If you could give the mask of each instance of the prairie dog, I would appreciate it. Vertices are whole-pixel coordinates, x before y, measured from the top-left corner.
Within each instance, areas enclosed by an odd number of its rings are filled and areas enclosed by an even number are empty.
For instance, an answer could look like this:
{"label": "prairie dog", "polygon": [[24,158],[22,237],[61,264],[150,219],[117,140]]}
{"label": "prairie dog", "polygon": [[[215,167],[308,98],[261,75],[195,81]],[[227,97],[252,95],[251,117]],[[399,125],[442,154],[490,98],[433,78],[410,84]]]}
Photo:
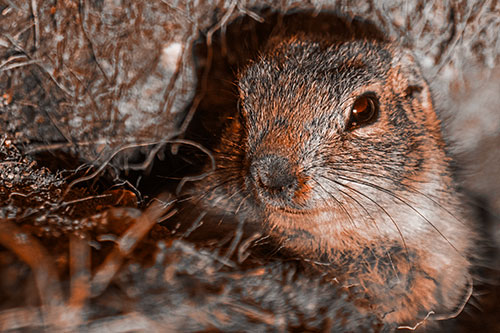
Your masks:
{"label": "prairie dog", "polygon": [[216,167],[205,179],[194,185],[190,193],[202,193],[196,201],[207,213],[220,216],[233,215],[247,224],[260,226],[291,254],[311,263],[311,267],[334,281],[365,295],[368,302],[360,306],[376,312],[387,322],[412,325],[434,312],[434,318],[446,318],[461,308],[468,298],[472,287],[469,275],[471,253],[476,236],[466,217],[452,174],[439,123],[434,110],[430,91],[411,53],[394,43],[375,39],[332,39],[300,33],[271,39],[260,56],[238,73],[239,114],[229,121],[214,154]]}

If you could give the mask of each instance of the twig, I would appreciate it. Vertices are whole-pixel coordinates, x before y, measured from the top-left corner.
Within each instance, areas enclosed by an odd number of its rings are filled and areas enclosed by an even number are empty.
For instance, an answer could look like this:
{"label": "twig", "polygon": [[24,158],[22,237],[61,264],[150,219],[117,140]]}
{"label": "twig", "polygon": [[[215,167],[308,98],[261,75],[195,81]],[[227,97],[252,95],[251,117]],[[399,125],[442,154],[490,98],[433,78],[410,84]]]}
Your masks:
{"label": "twig", "polygon": [[146,143],[142,144],[138,143],[136,144],[131,144],[123,146],[118,149],[109,156],[107,160],[102,163],[97,170],[89,175],[81,177],[71,182],[67,187],[65,191],[59,200],[62,201],[69,192],[73,186],[79,183],[90,180],[94,178],[100,174],[117,154],[128,149],[142,147],[152,145],[156,143]]}
{"label": "twig", "polygon": [[150,150],[146,159],[142,163],[138,164],[129,164],[126,169],[133,170],[146,170],[151,164],[154,158],[157,154],[166,144],[166,142],[162,142],[157,144],[156,145],[156,146]]}
{"label": "twig", "polygon": [[225,25],[233,13],[238,3],[238,1],[232,1],[228,9],[219,22],[211,28],[209,30],[207,33],[207,45],[210,47],[212,43],[212,39],[213,35],[217,30]]}
{"label": "twig", "polygon": [[[433,74],[429,77],[436,77],[438,73],[442,70],[445,65],[448,64],[454,52],[453,52],[457,46],[459,41],[463,38],[468,22],[470,16],[471,16],[474,6],[472,5],[469,10],[466,17],[462,22],[463,26],[459,33],[454,36],[453,41],[449,42],[446,48],[446,54],[443,56],[441,53],[439,57],[440,59],[440,63],[436,65],[433,69]],[[484,7],[484,2],[481,6],[481,11]],[[452,24],[456,24],[453,21]]]}
{"label": "twig", "polygon": [[26,55],[22,54],[24,55],[18,55],[12,56],[7,59],[0,64],[0,69],[9,63],[18,60],[23,59],[27,59]]}
{"label": "twig", "polygon": [[197,143],[193,141],[192,141],[180,139],[172,141],[173,142],[190,145],[195,147],[202,151],[204,153],[209,157],[211,164],[211,169],[201,174],[196,176],[184,177],[180,182],[176,189],[176,193],[179,194],[184,184],[187,182],[200,180],[205,178],[205,177],[216,169],[216,162],[214,157],[212,153],[206,148],[200,144]]}
{"label": "twig", "polygon": [[[119,153],[129,149],[169,143],[177,143],[189,145],[193,146],[199,149],[203,152],[207,154],[211,160],[211,164],[213,169],[215,169],[215,160],[209,150],[201,145],[193,141],[180,139],[174,140],[167,139],[159,141],[142,143],[129,144],[119,148],[115,151],[101,164],[97,170],[90,174],[86,176],[81,177],[71,182],[67,187],[63,194],[59,200],[61,202],[64,198],[69,192],[73,186],[79,183],[90,180],[94,178],[100,174],[106,167]],[[180,187],[184,182],[202,179],[207,175],[203,174],[202,175],[191,177],[187,177],[181,181]]]}
{"label": "twig", "polygon": [[[255,308],[249,305],[243,304],[238,304],[231,302],[224,302],[222,303],[230,307],[231,309],[240,313],[248,317],[263,323],[276,327],[277,321],[276,315],[270,312],[265,312]],[[283,326],[282,329],[278,331],[285,331]]]}
{"label": "twig", "polygon": [[259,15],[255,12],[238,4],[237,7],[239,11],[255,20],[256,21],[260,23],[262,23],[266,20],[264,18]]}
{"label": "twig", "polygon": [[92,279],[92,296],[97,296],[103,292],[116,274],[122,263],[123,259],[131,253],[141,240],[163,214],[169,209],[174,201],[170,201],[170,205],[166,207],[162,205],[157,201],[153,201],[151,205],[146,210],[124,233],[117,242],[114,248],[97,270]]}
{"label": "twig", "polygon": [[27,66],[33,64],[37,64],[41,61],[37,60],[31,60],[29,61],[24,62],[20,63],[17,63],[11,64],[7,66],[5,66],[5,68],[0,69],[1,72],[21,67]]}
{"label": "twig", "polygon": [[181,237],[185,238],[189,237],[192,232],[198,228],[203,224],[202,221],[203,217],[208,213],[205,211],[199,214],[199,215],[189,228],[184,233]]}
{"label": "twig", "polygon": [[[208,80],[208,76],[212,63],[213,54],[213,50],[211,46],[213,33],[221,27],[225,25],[230,16],[236,7],[238,1],[233,1],[230,6],[230,7],[221,20],[213,27],[208,31],[207,36],[207,42],[208,50],[206,60],[206,62],[201,79],[201,86],[200,93],[196,95],[192,102],[191,106],[186,115],[179,129],[180,133],[184,133],[191,122],[198,107],[204,97],[207,90]],[[191,33],[190,37],[185,41],[190,46],[189,50],[193,44],[192,41],[197,34]],[[176,144],[172,148],[172,153],[176,154],[178,148]],[[198,26],[194,26],[193,31],[196,31],[197,27]]]}
{"label": "twig", "polygon": [[36,308],[25,307],[21,308],[16,308],[0,311],[0,332],[4,332],[18,330],[29,327],[33,332],[35,327],[40,327],[44,325],[43,317],[41,308]]}
{"label": "twig", "polygon": [[95,52],[95,48],[93,43],[90,38],[86,28],[85,25],[86,20],[87,22],[87,17],[85,9],[85,4],[89,2],[82,3],[85,1],[81,0],[79,2],[79,10],[81,21],[80,19],[80,24],[85,38],[89,44],[90,50],[99,70],[100,70],[104,77],[107,83],[110,83],[110,80],[107,75],[98,59],[98,58]]}
{"label": "twig", "polygon": [[38,11],[37,0],[31,0],[31,9],[33,16],[34,20],[35,34],[35,46],[36,50],[38,50],[40,46],[40,31],[38,15]]}
{"label": "twig", "polygon": [[228,261],[230,261],[230,259],[239,243],[243,234],[243,227],[245,220],[241,215],[238,219],[238,225],[233,239],[230,245],[223,258]]}
{"label": "twig", "polygon": [[90,333],[110,332],[114,333],[129,332],[173,332],[175,327],[169,327],[169,322],[163,322],[161,327],[154,321],[139,313],[135,312],[130,312],[125,315],[117,316],[94,321],[86,327],[86,331]]}
{"label": "twig", "polygon": [[72,325],[76,326],[83,322],[85,310],[90,293],[89,283],[90,279],[90,247],[86,235],[81,238],[74,235],[70,235],[69,244],[70,242],[70,274],[71,280],[69,306],[71,307],[73,313],[72,320]]}
{"label": "twig", "polygon": [[85,201],[91,200],[105,198],[110,197],[113,195],[111,194],[101,194],[103,195],[98,195],[92,196],[76,199],[71,201],[63,202],[57,205],[56,208],[59,208],[78,203]]}
{"label": "twig", "polygon": [[430,316],[435,314],[435,312],[431,310],[432,311],[429,311],[423,320],[417,323],[413,326],[398,326],[397,329],[405,329],[414,331],[415,330],[419,327],[425,323]]}
{"label": "twig", "polygon": [[91,141],[71,142],[62,143],[58,143],[46,145],[34,146],[32,147],[28,150],[24,151],[25,154],[32,154],[41,152],[46,151],[57,150],[65,148],[70,148],[76,146],[102,145],[107,143],[108,141],[104,139],[99,139],[101,140]]}
{"label": "twig", "polygon": [[238,263],[242,263],[243,262],[247,259],[250,254],[251,253],[246,251],[255,240],[259,239],[262,235],[261,233],[255,233],[244,241],[241,244],[238,249]]}
{"label": "twig", "polygon": [[62,291],[61,286],[57,272],[48,253],[46,252],[44,247],[35,238],[24,232],[13,223],[6,219],[0,219],[0,243],[18,256],[22,260],[29,265],[33,272],[43,308],[43,313],[47,315],[47,321],[52,324],[57,318],[57,308],[63,305]]}

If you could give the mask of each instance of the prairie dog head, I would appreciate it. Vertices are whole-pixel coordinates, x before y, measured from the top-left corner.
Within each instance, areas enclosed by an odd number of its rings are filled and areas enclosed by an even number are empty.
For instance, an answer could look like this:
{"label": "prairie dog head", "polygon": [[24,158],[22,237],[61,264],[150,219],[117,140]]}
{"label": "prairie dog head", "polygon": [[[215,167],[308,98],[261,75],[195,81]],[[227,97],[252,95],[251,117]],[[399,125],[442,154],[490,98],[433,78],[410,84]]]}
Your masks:
{"label": "prairie dog head", "polygon": [[238,94],[238,114],[230,117],[214,154],[215,167],[194,191],[200,193],[203,207],[220,221],[236,216],[238,220],[263,229],[294,255],[312,261],[326,262],[325,269],[347,284],[358,285],[371,294],[375,304],[389,321],[400,322],[424,317],[431,310],[451,311],[464,301],[463,292],[470,281],[468,253],[474,240],[474,233],[466,221],[459,194],[453,181],[450,165],[429,89],[411,53],[394,43],[377,39],[310,35],[300,33],[271,39],[259,57],[239,71],[237,80]]}
{"label": "prairie dog head", "polygon": [[259,209],[264,219],[274,228],[306,232],[321,245],[342,247],[348,243],[383,238],[397,238],[409,242],[419,242],[433,236],[445,247],[460,243],[464,236],[462,231],[451,230],[449,226],[459,225],[458,219],[446,211],[456,210],[457,203],[438,122],[433,108],[429,89],[411,55],[388,44],[363,40],[333,43],[307,40],[303,35],[279,42],[239,74],[240,117],[227,131],[225,140],[233,142],[241,155],[242,185],[249,201]]}
{"label": "prairie dog head", "polygon": [[[368,261],[365,254],[379,251],[379,255],[393,261],[399,249],[404,249],[407,266],[396,264],[401,270],[417,271],[423,276],[418,287],[403,287],[402,297],[410,300],[393,313],[393,320],[401,321],[412,317],[410,308],[414,305],[416,313],[437,306],[448,311],[457,305],[468,280],[468,254],[474,234],[465,221],[460,199],[451,175],[450,165],[428,86],[410,52],[389,43],[363,40],[337,41],[310,40],[305,36],[296,36],[274,44],[257,60],[244,69],[239,76],[239,115],[227,129],[219,152],[225,178],[239,183],[236,195],[241,198],[238,209],[244,206],[254,210],[254,218],[263,222],[285,247],[302,256],[311,259],[323,258],[335,262],[346,256],[355,258],[355,266],[339,268],[355,273]],[[386,269],[379,267],[382,280],[387,280],[394,265],[388,263]],[[382,289],[378,294],[388,293],[393,296],[394,290]],[[367,281],[378,279],[371,274],[366,277]]]}

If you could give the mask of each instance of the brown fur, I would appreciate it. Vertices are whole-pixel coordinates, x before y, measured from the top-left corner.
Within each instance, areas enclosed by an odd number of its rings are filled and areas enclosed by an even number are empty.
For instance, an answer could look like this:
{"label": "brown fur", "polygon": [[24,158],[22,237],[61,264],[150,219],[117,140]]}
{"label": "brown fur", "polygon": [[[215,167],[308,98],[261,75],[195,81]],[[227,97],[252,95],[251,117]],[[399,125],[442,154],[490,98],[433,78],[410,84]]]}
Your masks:
{"label": "brown fur", "polygon": [[[454,184],[438,120],[434,111],[430,91],[410,53],[392,43],[376,39],[342,40],[315,38],[305,33],[272,40],[260,57],[240,72],[238,85],[240,101],[240,114],[228,124],[215,155],[216,169],[191,192],[204,194],[195,200],[209,213],[220,216],[233,215],[251,225],[261,225],[290,253],[311,263],[313,268],[345,286],[366,295],[369,310],[376,312],[388,322],[413,325],[432,311],[446,317],[462,305],[469,286],[469,256],[475,236],[465,217],[458,192]],[[367,93],[375,98],[379,109],[377,118],[373,123],[351,130],[347,126],[353,104],[357,97]]]}

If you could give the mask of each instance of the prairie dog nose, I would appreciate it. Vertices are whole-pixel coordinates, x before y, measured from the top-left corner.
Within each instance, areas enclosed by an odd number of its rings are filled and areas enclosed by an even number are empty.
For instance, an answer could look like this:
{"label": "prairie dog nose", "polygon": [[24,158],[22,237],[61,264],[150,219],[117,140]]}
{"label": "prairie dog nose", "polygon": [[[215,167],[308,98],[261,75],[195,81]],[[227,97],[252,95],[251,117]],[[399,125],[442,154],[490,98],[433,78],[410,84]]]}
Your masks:
{"label": "prairie dog nose", "polygon": [[297,186],[298,182],[288,159],[282,156],[272,154],[268,154],[257,158],[251,164],[250,171],[256,186],[270,196],[274,197],[291,198]]}

